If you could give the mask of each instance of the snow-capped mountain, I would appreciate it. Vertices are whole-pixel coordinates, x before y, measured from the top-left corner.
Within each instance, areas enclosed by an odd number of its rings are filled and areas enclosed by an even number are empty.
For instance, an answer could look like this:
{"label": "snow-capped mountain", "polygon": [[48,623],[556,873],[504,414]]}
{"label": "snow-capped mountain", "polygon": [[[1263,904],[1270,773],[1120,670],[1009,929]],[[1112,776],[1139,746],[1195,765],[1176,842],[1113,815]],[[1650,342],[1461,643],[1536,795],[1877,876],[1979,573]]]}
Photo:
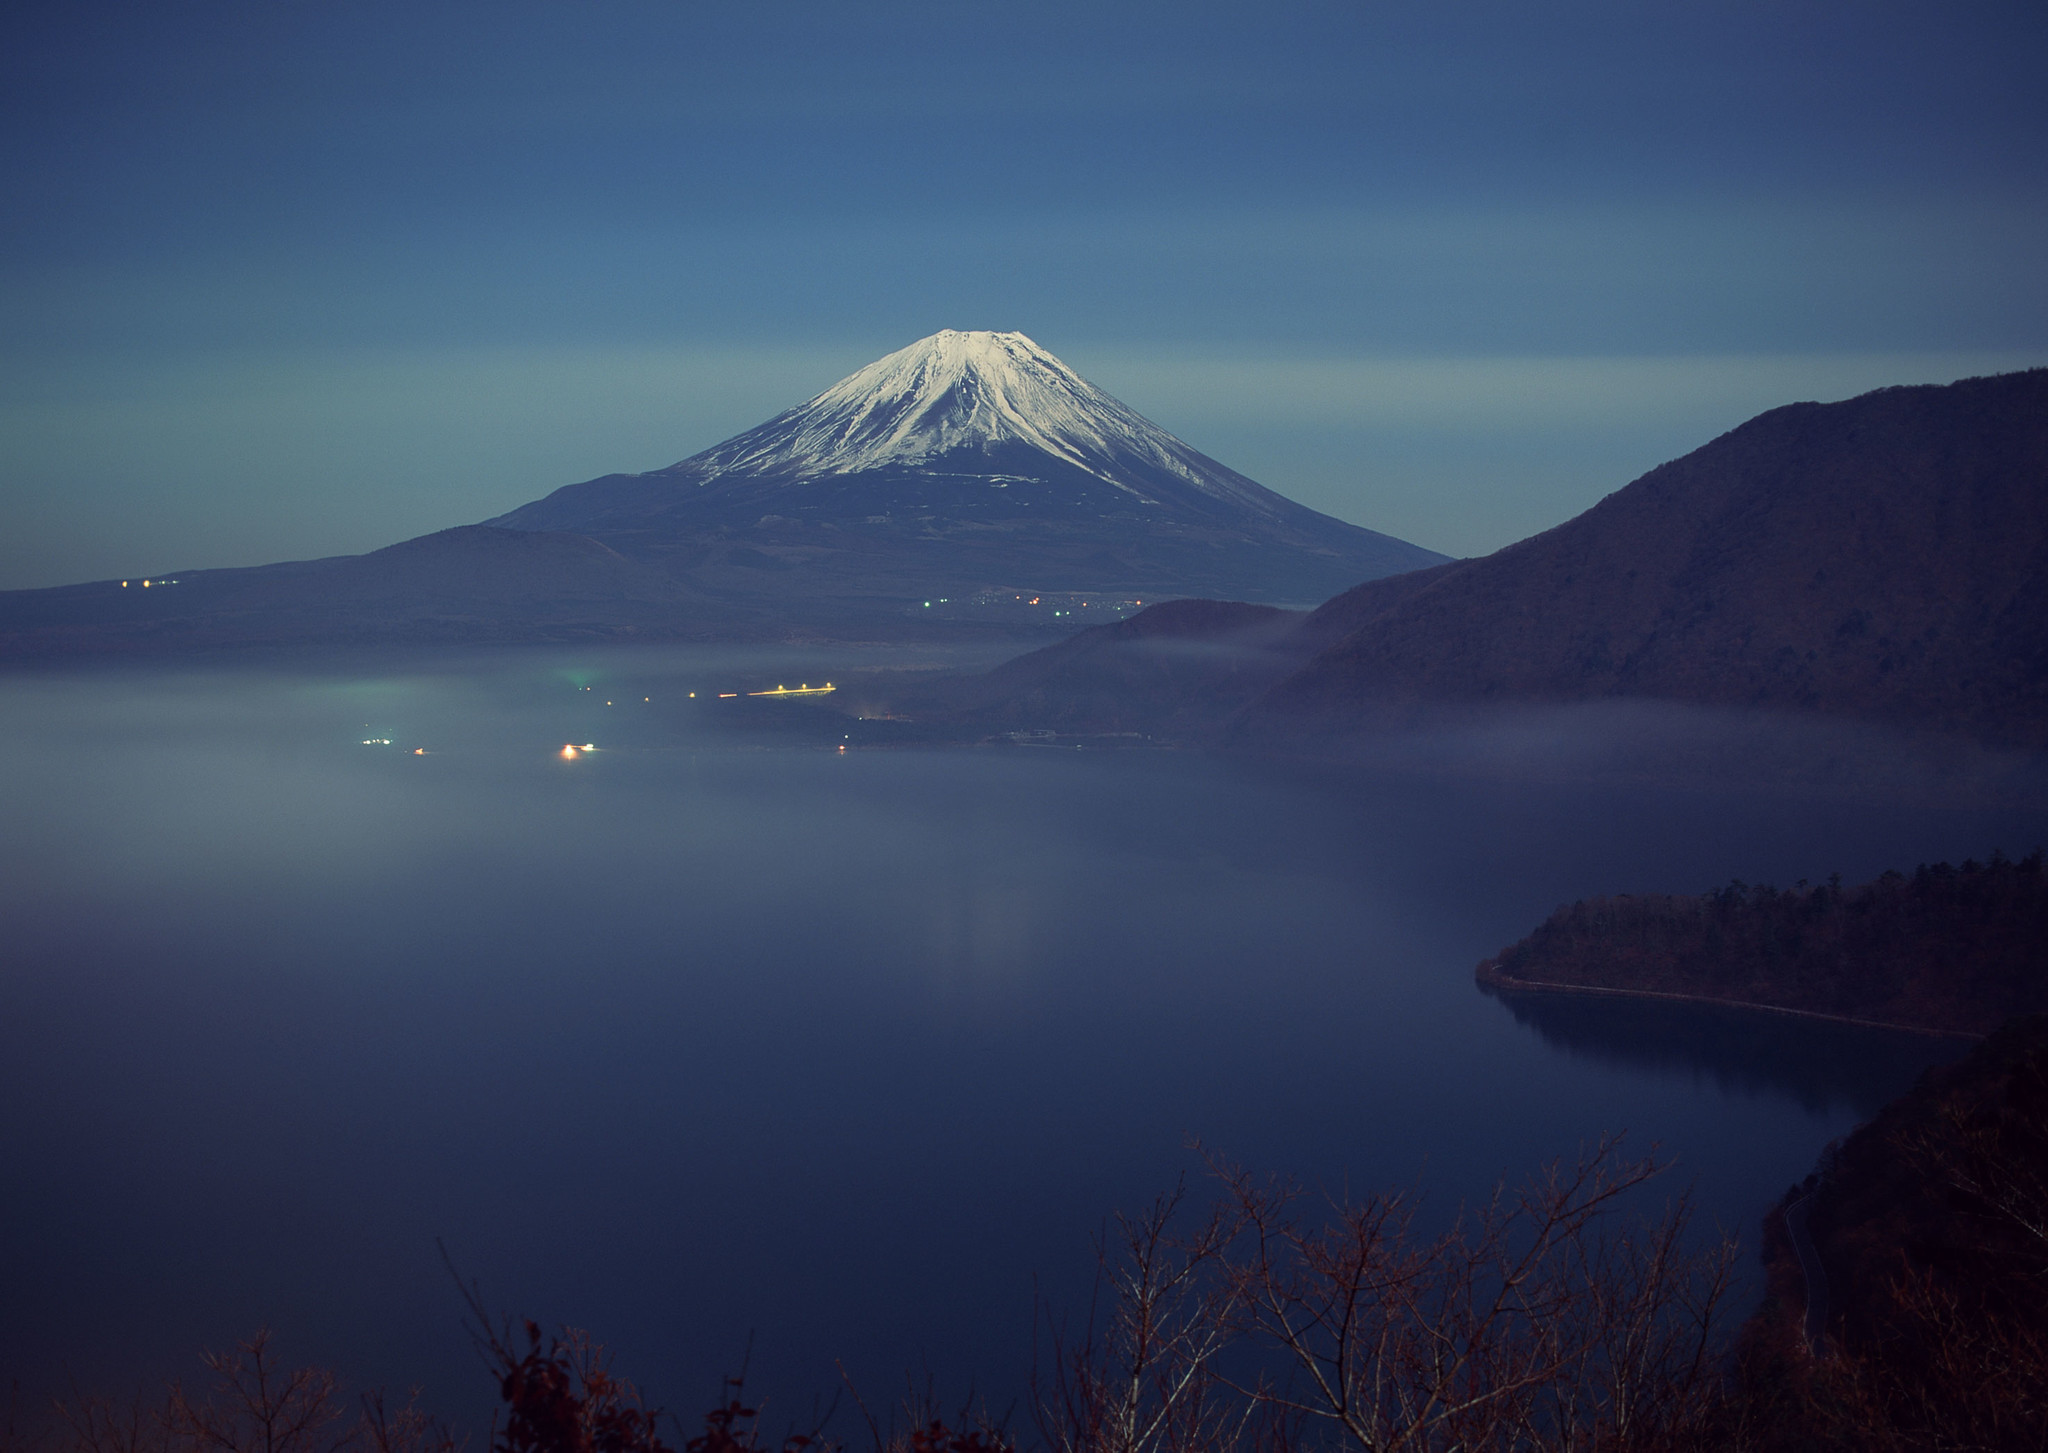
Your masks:
{"label": "snow-capped mountain", "polygon": [[703,482],[724,475],[781,476],[798,480],[896,467],[925,467],[963,451],[987,451],[1001,445],[1026,445],[1152,504],[1133,476],[1159,473],[1219,499],[1264,512],[1278,496],[1215,463],[1085,379],[1023,334],[944,330],[870,364],[813,399],[674,468],[691,468]]}
{"label": "snow-capped mountain", "polygon": [[975,589],[1148,591],[1154,594],[1210,594],[1311,603],[1361,580],[1438,563],[1445,557],[1309,510],[1210,459],[1081,377],[1022,333],[944,331],[889,354],[769,421],[665,469],[579,483],[488,522],[496,527],[588,534],[627,554],[688,572],[693,581],[750,598],[761,593],[764,569],[790,572],[774,587],[781,601],[808,595],[881,601]]}

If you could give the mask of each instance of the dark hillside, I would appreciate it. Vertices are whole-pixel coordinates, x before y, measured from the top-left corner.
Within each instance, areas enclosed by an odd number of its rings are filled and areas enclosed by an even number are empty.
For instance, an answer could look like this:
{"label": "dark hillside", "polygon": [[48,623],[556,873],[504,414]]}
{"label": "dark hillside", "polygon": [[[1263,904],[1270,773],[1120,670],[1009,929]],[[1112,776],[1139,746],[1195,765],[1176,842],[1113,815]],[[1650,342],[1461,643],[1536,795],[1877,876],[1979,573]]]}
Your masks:
{"label": "dark hillside", "polygon": [[1765,1224],[1766,1299],[1745,1332],[1741,1368],[1752,1446],[1761,1451],[1931,1448],[2037,1449],[2048,1445],[2048,1016],[2012,1022],[1954,1066],[1940,1068],[1825,1155],[1819,1170],[1790,1192]]}
{"label": "dark hillside", "polygon": [[1370,617],[1248,710],[1234,736],[1243,746],[1310,750],[1422,702],[1492,703],[1642,697],[1820,712],[1961,732],[2012,744],[2048,746],[2048,368],[1937,387],[1890,388],[1837,404],[1796,403],[1764,414],[1681,459],[1659,467],[1572,521],[1486,557],[1404,577],[1386,595],[1354,593],[1347,610]]}
{"label": "dark hillside", "polygon": [[1295,642],[1305,658],[1328,648],[1425,590],[1468,562],[1452,561],[1440,565],[1367,581],[1325,601],[1302,620]]}

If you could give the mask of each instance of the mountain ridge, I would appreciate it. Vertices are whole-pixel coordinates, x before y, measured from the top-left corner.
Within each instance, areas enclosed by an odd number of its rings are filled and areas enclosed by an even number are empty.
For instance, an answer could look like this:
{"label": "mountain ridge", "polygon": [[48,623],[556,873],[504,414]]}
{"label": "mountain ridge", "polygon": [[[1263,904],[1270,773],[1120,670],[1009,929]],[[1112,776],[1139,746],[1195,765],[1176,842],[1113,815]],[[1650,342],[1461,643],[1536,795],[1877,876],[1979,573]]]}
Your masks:
{"label": "mountain ridge", "polygon": [[1891,388],[1832,404],[1798,403],[1771,410],[1631,483],[1573,519],[1481,559],[1457,563],[1367,620],[1252,705],[1234,730],[1235,740],[1304,743],[1351,730],[1362,717],[1415,702],[1562,701],[1630,696],[1859,715],[2025,743],[2048,742],[2048,368],[1935,385]]}

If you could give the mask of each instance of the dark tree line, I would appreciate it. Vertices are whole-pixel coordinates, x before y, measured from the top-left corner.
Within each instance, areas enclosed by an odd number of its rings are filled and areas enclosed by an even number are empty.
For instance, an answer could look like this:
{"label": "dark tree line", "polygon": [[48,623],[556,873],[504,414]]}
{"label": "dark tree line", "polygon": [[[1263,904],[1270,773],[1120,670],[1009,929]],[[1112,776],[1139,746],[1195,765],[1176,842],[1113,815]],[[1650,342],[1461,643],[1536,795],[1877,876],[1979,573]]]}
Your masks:
{"label": "dark tree line", "polygon": [[1890,871],[1872,883],[1844,888],[1839,881],[1781,889],[1737,881],[1703,895],[1627,895],[1583,900],[1560,909],[1527,937],[1479,967],[1481,982],[1509,989],[1520,983],[1670,993],[1828,1014],[1916,1028],[1987,1034],[2014,1016],[2048,1010],[2048,873],[2038,850],[2016,861],[1995,852],[1986,862],[1922,865],[1910,875]]}

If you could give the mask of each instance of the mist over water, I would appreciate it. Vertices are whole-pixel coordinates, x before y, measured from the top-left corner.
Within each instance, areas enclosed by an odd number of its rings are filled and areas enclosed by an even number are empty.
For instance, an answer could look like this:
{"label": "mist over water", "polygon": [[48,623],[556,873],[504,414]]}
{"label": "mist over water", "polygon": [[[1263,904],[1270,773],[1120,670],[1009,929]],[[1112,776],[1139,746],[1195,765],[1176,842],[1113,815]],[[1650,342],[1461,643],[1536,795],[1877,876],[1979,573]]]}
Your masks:
{"label": "mist over water", "polygon": [[1442,1210],[1613,1129],[1664,1147],[1709,1214],[1742,1234],[1827,1142],[1959,1045],[1658,1005],[1519,1010],[1476,992],[1471,967],[1576,896],[1873,874],[2042,842],[2048,818],[2009,762],[1954,792],[1898,753],[1883,786],[1680,785],[1638,772],[1591,778],[1563,758],[1497,732],[1336,772],[1168,753],[979,748],[835,751],[819,715],[786,732],[723,731],[716,695],[916,660],[734,653],[532,652],[327,669],[101,671],[0,681],[0,915],[0,1362],[30,1393],[196,1370],[190,1354],[271,1323],[290,1357],[326,1360],[467,1418],[486,1398],[435,1238],[505,1311],[593,1329],[660,1401],[695,1410],[755,1333],[754,1385],[787,1407],[836,1384],[835,1358],[882,1399],[927,1365],[950,1398],[973,1386],[1006,1404],[1028,1373],[1034,1294],[1079,1313],[1101,1220],[1201,1171],[1190,1137],[1247,1166],[1360,1189],[1418,1181]]}

